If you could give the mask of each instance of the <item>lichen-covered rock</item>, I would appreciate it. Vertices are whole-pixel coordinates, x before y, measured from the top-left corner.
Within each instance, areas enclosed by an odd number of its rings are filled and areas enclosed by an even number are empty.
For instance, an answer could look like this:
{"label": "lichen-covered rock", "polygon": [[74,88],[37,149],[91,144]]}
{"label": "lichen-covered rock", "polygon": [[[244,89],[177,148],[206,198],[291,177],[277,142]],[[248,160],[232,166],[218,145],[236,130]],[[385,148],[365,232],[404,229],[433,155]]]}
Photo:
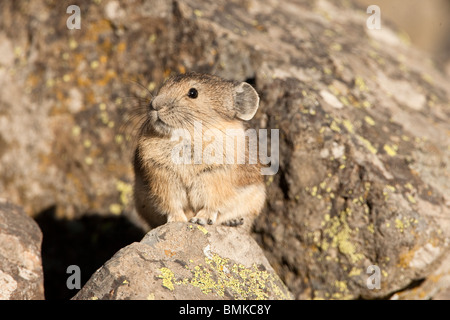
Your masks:
{"label": "lichen-covered rock", "polygon": [[[428,276],[448,253],[450,231],[449,108],[450,85],[448,77],[426,57],[406,44],[386,22],[380,30],[367,30],[367,11],[350,3],[325,0],[307,1],[221,1],[207,2],[191,0],[144,2],[108,0],[78,3],[82,10],[81,30],[67,30],[66,3],[55,1],[8,1],[0,3],[0,164],[3,174],[0,181],[0,193],[25,207],[31,215],[54,205],[58,215],[70,218],[88,212],[118,214],[131,212],[131,140],[119,129],[130,104],[130,91],[146,98],[170,73],[192,71],[215,73],[226,78],[252,82],[261,96],[260,108],[251,125],[256,128],[280,129],[280,166],[277,175],[266,177],[268,196],[266,209],[256,222],[254,234],[271,264],[297,298],[374,298],[387,297]],[[379,266],[381,274],[381,289],[367,288],[369,265]],[[143,89],[131,81],[142,83]]]}
{"label": "lichen-covered rock", "polygon": [[23,209],[0,198],[0,300],[33,300],[44,299],[43,271],[42,269],[41,252],[42,234],[36,223],[24,213]]}
{"label": "lichen-covered rock", "polygon": [[151,231],[138,243],[134,243],[122,249],[100,268],[77,294],[73,299],[231,299],[292,299],[291,295],[283,283],[275,273],[257,244],[251,237],[235,228],[225,227],[206,226],[184,223],[169,223]]}

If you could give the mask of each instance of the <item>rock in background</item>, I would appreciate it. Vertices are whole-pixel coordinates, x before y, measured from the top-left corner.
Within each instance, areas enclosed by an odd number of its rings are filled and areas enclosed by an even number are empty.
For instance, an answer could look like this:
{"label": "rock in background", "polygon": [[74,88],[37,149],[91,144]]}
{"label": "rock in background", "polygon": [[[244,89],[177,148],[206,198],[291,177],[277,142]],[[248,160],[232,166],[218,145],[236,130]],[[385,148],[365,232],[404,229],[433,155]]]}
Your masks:
{"label": "rock in background", "polygon": [[450,255],[446,255],[448,256],[443,260],[438,268],[437,268],[425,279],[420,280],[418,284],[411,289],[407,289],[396,293],[390,298],[393,300],[427,300],[431,299],[438,300],[450,300]]}
{"label": "rock in background", "polygon": [[131,299],[149,300],[186,299],[195,300],[210,299],[261,299],[291,299],[292,297],[286,287],[273,270],[256,242],[247,234],[241,232],[236,228],[209,226],[202,226],[184,223],[169,223],[151,231],[138,243],[134,243],[122,249],[100,268],[77,294],[75,300],[120,300]]}
{"label": "rock in background", "polygon": [[[205,2],[187,0],[146,2],[124,1],[79,1],[82,17],[80,30],[67,30],[67,4],[59,1],[1,2],[0,7],[0,163],[2,171],[0,194],[23,206],[31,216],[53,207],[58,218],[73,219],[88,214],[132,216],[131,190],[132,172],[130,165],[132,138],[119,128],[128,117],[136,95],[145,100],[170,73],[193,71],[214,73],[227,78],[252,82],[261,96],[261,107],[251,125],[256,128],[280,129],[280,166],[277,175],[266,177],[268,196],[267,206],[255,226],[254,234],[275,270],[297,298],[351,299],[388,297],[428,276],[448,253],[450,188],[449,169],[449,78],[425,56],[406,44],[384,19],[382,30],[367,30],[365,8],[325,0],[309,1],[223,1]],[[379,266],[381,274],[381,289],[368,290],[366,269],[371,265]]]}
{"label": "rock in background", "polygon": [[42,234],[39,228],[32,218],[28,217],[25,213],[22,208],[7,202],[0,198],[0,300],[37,300],[44,299],[44,288],[41,255]]}

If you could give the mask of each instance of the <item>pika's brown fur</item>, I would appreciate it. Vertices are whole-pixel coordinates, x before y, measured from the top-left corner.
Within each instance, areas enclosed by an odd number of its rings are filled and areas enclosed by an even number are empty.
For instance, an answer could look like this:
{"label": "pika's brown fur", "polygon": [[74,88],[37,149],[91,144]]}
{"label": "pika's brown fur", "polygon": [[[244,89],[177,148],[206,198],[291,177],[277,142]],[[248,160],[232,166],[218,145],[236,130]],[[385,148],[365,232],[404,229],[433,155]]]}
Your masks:
{"label": "pika's brown fur", "polygon": [[[249,164],[248,148],[245,147],[245,164],[236,163],[237,147],[234,151],[235,161],[230,164],[211,161],[214,157],[221,156],[226,157],[225,146],[223,155],[215,154],[204,154],[205,148],[226,139],[226,130],[231,129],[239,136],[243,136],[245,131],[243,120],[251,120],[259,105],[259,98],[256,92],[248,83],[228,81],[212,75],[190,73],[169,78],[163,85],[148,107],[145,120],[141,128],[134,159],[135,181],[134,195],[137,211],[152,228],[173,221],[189,221],[200,224],[223,224],[233,226],[243,225],[246,230],[250,228],[256,216],[260,213],[265,201],[265,189],[260,169],[258,164]],[[202,157],[201,161],[196,160],[194,142],[196,138],[202,139],[201,147]],[[174,150],[181,149],[188,160],[181,163],[174,163]],[[219,133],[213,140],[205,141],[204,135],[209,129]],[[180,131],[192,138],[183,144],[178,136],[174,137]],[[202,125],[201,138],[195,128],[196,122]]]}

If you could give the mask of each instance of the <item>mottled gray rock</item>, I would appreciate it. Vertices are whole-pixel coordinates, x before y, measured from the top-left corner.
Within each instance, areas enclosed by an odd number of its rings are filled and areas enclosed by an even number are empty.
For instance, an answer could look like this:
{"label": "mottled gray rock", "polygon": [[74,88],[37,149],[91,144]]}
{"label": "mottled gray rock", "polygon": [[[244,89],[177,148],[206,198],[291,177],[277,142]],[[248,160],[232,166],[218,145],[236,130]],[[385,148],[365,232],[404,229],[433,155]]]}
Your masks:
{"label": "mottled gray rock", "polygon": [[187,223],[168,223],[151,231],[138,243],[134,243],[122,249],[92,275],[90,279],[74,298],[75,300],[88,299],[200,299],[292,299],[291,295],[284,284],[275,273],[257,244],[251,237],[235,228],[222,226],[203,226]]}
{"label": "mottled gray rock", "polygon": [[41,252],[42,234],[37,224],[29,217],[24,213],[23,209],[0,198],[0,300],[31,300],[44,299],[43,271],[42,269]]}

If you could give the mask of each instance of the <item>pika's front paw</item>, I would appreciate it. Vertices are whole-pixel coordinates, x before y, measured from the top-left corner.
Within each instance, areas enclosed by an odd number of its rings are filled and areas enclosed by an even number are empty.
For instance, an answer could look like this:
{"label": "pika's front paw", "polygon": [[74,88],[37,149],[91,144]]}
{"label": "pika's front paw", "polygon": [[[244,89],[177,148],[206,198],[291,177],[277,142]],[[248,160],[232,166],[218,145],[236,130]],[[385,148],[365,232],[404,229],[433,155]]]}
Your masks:
{"label": "pika's front paw", "polygon": [[201,209],[194,217],[189,220],[191,223],[195,223],[200,225],[204,225],[207,224],[211,225],[215,223],[217,219],[218,213],[217,211],[207,211],[209,210]]}
{"label": "pika's front paw", "polygon": [[187,218],[183,211],[179,211],[181,212],[178,212],[168,215],[167,220],[167,222],[187,222]]}
{"label": "pika's front paw", "polygon": [[244,218],[237,218],[235,219],[231,219],[223,222],[222,225],[224,225],[232,227],[236,227],[244,224]]}

